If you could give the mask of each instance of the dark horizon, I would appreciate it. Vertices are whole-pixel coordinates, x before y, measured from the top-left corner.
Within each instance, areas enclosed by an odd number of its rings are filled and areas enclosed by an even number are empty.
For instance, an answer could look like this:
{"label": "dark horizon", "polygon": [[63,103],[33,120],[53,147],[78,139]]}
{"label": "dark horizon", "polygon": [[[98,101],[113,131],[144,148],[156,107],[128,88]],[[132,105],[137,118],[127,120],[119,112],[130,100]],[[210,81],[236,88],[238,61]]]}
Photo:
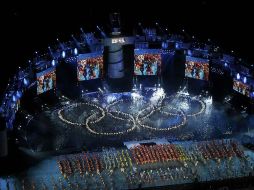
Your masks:
{"label": "dark horizon", "polygon": [[252,55],[252,48],[249,48],[254,41],[253,32],[253,27],[251,27],[252,16],[251,9],[251,3],[242,1],[234,2],[226,2],[199,0],[194,2],[184,1],[178,1],[170,2],[171,6],[165,5],[164,1],[157,1],[153,4],[146,2],[140,2],[136,4],[132,2],[125,3],[109,2],[101,4],[100,2],[84,3],[75,2],[67,3],[63,2],[53,3],[44,2],[30,3],[16,3],[12,2],[6,9],[7,10],[4,29],[7,39],[3,40],[6,42],[4,56],[8,59],[7,63],[2,64],[1,73],[1,88],[5,87],[8,79],[17,71],[18,66],[22,67],[27,65],[27,61],[33,57],[35,51],[41,52],[46,51],[48,46],[55,44],[58,37],[61,41],[66,41],[70,39],[71,34],[78,34],[81,26],[86,31],[95,31],[96,24],[106,28],[109,23],[109,13],[115,11],[120,12],[124,28],[128,27],[128,29],[132,28],[136,23],[141,22],[148,26],[152,26],[155,22],[159,22],[163,26],[168,27],[170,32],[175,32],[180,31],[183,27],[190,35],[194,35],[199,39],[205,40],[209,38],[225,50],[234,50],[237,56],[247,60],[250,64],[254,62]]}

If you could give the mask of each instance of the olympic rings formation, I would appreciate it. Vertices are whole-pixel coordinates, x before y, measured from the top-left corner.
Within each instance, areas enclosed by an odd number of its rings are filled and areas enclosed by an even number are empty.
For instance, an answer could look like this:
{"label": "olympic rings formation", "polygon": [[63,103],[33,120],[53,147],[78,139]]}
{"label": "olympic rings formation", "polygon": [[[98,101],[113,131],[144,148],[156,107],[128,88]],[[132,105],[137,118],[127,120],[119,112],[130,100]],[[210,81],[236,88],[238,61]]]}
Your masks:
{"label": "olympic rings formation", "polygon": [[[109,136],[113,136],[122,135],[130,132],[134,130],[137,126],[137,124],[142,127],[147,129],[159,131],[167,131],[178,128],[185,125],[187,122],[187,117],[193,117],[199,115],[205,111],[206,107],[205,103],[201,100],[195,98],[191,98],[191,101],[197,101],[200,105],[201,109],[193,113],[186,114],[180,109],[170,107],[163,105],[163,100],[160,101],[158,105],[154,106],[154,105],[149,106],[139,111],[135,117],[131,114],[118,111],[114,111],[109,109],[119,103],[124,102],[123,99],[119,99],[110,103],[104,108],[101,107],[91,102],[81,103],[75,103],[64,107],[58,110],[58,116],[61,121],[74,126],[84,127],[91,133],[96,135]],[[99,132],[93,129],[92,125],[98,123],[103,119],[104,119],[106,115],[117,120],[130,122],[133,125],[129,128],[121,131],[113,132]],[[100,112],[96,112],[87,117],[83,123],[73,122],[65,118],[62,113],[66,109],[75,108],[83,105],[90,106],[97,109]],[[150,126],[144,123],[144,121],[157,111],[167,116],[176,116],[180,117],[181,121],[175,124],[170,125],[165,128],[159,128]],[[165,108],[170,108],[173,112],[162,110]],[[168,98],[164,98],[164,100],[166,99]]]}

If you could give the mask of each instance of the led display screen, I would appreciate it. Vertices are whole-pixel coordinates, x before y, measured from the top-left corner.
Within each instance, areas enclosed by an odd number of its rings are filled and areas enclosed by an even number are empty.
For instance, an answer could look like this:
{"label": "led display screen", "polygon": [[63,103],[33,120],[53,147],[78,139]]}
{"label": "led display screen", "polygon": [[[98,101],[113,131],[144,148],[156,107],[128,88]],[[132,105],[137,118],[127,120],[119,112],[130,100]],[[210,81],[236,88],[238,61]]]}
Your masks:
{"label": "led display screen", "polygon": [[249,85],[244,83],[241,81],[234,79],[233,82],[233,90],[234,90],[248,97],[250,97],[250,87]]}
{"label": "led display screen", "polygon": [[156,75],[160,74],[161,64],[161,50],[157,49],[135,49],[134,62],[134,74],[137,75]]}
{"label": "led display screen", "polygon": [[101,53],[90,53],[86,54],[81,54],[78,56],[77,63],[77,75],[78,81],[83,81],[88,80],[101,78],[103,73],[103,54]]}
{"label": "led display screen", "polygon": [[208,81],[209,79],[209,64],[208,60],[204,59],[196,58],[187,56],[186,58],[185,67],[185,76],[191,78],[202,80],[204,80]]}
{"label": "led display screen", "polygon": [[56,86],[56,78],[55,67],[51,67],[53,68],[50,68],[42,72],[36,74],[37,82],[37,94],[41,94],[45,92],[55,88]]}

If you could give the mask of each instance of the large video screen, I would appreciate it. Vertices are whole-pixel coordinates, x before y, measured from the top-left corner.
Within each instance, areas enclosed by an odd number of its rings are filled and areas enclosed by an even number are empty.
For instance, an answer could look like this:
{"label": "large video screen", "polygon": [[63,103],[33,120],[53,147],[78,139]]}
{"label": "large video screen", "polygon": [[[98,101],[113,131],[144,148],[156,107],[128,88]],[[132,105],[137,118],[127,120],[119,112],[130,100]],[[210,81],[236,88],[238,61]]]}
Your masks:
{"label": "large video screen", "polygon": [[81,54],[78,56],[77,65],[77,75],[78,81],[83,81],[88,80],[101,78],[103,73],[103,56],[102,52],[98,53],[95,53]]}
{"label": "large video screen", "polygon": [[207,59],[203,59],[191,57],[187,56],[186,58],[185,69],[185,76],[191,78],[202,80],[204,80],[208,81],[209,79],[209,63]]}
{"label": "large video screen", "polygon": [[234,79],[233,82],[233,90],[234,90],[248,97],[250,97],[250,87],[249,85],[242,82],[238,80]]}
{"label": "large video screen", "polygon": [[134,75],[156,75],[160,74],[161,64],[161,50],[159,49],[135,49],[134,62]]}
{"label": "large video screen", "polygon": [[45,92],[55,88],[56,86],[56,78],[55,67],[51,67],[53,68],[50,68],[42,72],[36,74],[37,82],[37,94],[41,94]]}

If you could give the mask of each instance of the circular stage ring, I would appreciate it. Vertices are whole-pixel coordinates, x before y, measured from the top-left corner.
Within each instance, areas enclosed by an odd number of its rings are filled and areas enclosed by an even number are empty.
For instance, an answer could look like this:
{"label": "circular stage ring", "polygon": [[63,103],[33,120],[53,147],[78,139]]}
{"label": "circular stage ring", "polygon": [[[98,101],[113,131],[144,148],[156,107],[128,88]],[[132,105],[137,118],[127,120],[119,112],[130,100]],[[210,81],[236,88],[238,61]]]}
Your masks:
{"label": "circular stage ring", "polygon": [[95,124],[94,123],[96,122],[90,122],[90,119],[96,115],[97,114],[93,114],[86,119],[86,123],[85,126],[89,132],[96,135],[108,136],[112,136],[125,135],[123,134],[128,133],[132,131],[136,128],[136,123],[134,117],[130,114],[125,113],[117,111],[118,112],[107,112],[108,115],[113,118],[116,119],[124,121],[127,120],[122,118],[123,117],[118,117],[112,114],[114,113],[119,114],[117,115],[122,114],[131,118],[129,121],[133,123],[132,127],[124,131],[116,132],[98,132],[92,129],[92,127],[90,127],[89,123]]}
{"label": "circular stage ring", "polygon": [[94,107],[101,111],[101,117],[98,118],[98,120],[97,118],[95,122],[98,122],[105,117],[105,112],[102,107],[95,105],[97,104],[85,103],[74,103],[76,104],[72,104],[64,107],[59,110],[58,111],[58,118],[62,121],[68,124],[72,125],[81,126],[85,125],[86,124],[82,123],[73,122],[64,118],[64,115],[63,117],[62,112],[66,109],[67,109],[80,106],[82,105],[86,105]]}
{"label": "circular stage ring", "polygon": [[[159,128],[151,127],[147,125],[143,124],[141,120],[143,120],[147,118],[151,115],[156,111],[161,110],[159,109],[163,108],[162,106],[156,107],[153,106],[152,108],[151,106],[149,107],[144,109],[139,112],[136,118],[136,120],[141,127],[153,130],[160,131],[168,131],[174,129],[176,129],[180,127],[185,125],[187,121],[187,117],[186,116],[182,110],[178,110],[175,108],[171,108],[176,110],[181,113],[179,114],[177,114],[165,112],[166,113],[174,116],[177,115],[181,116],[183,118],[182,122],[176,125],[173,125],[166,128]],[[139,117],[141,113],[145,110],[149,109],[150,107],[152,110],[151,112],[144,117],[140,118]]]}
{"label": "circular stage ring", "polygon": [[[205,111],[206,107],[206,106],[205,102],[201,100],[194,97],[190,97],[182,95],[179,95],[179,97],[188,98],[192,101],[195,101],[199,103],[201,108],[201,109],[196,112],[192,113],[186,114],[187,117],[192,117],[197,116],[201,114]],[[164,98],[162,103],[163,105],[163,102],[167,99],[175,97],[176,96],[171,96]],[[176,98],[178,98],[177,96]]]}

